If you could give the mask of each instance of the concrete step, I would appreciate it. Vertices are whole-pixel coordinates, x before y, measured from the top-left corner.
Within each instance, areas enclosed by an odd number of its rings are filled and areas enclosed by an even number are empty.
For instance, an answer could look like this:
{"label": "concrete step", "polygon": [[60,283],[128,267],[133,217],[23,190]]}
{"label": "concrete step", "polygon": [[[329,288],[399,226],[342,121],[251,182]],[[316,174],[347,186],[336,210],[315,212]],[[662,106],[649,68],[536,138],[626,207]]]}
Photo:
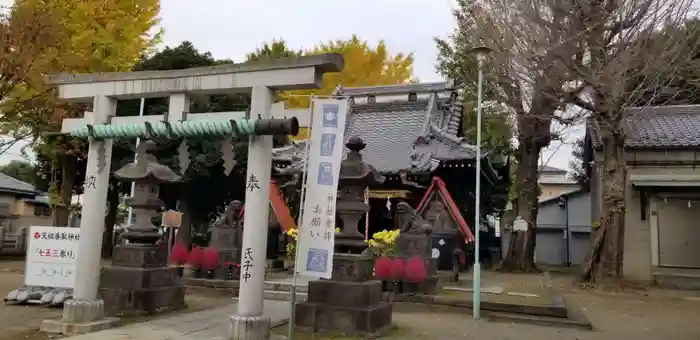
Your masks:
{"label": "concrete step", "polygon": [[[285,301],[291,301],[292,282],[288,280],[283,281],[266,281],[265,283],[264,298],[268,300]],[[300,280],[296,286],[296,301],[301,302],[306,301],[308,289],[307,281]]]}
{"label": "concrete step", "polygon": [[586,319],[581,320],[566,318],[549,317],[545,316],[539,316],[524,314],[507,313],[497,312],[485,311],[483,316],[490,321],[512,323],[516,323],[563,328],[572,328],[587,331],[593,330],[592,324]]}
{"label": "concrete step", "polygon": [[[285,301],[291,301],[291,295],[290,291],[265,290],[264,293],[264,300]],[[308,295],[304,292],[296,292],[296,302],[303,302],[307,300]]]}
{"label": "concrete step", "polygon": [[[292,288],[292,284],[290,282],[274,281],[265,281],[265,290],[285,292],[290,292]],[[296,284],[296,292],[307,293],[308,291],[308,286],[305,282],[301,283],[302,282]]]}
{"label": "concrete step", "polygon": [[674,273],[655,273],[654,276],[656,283],[660,288],[682,290],[700,290],[700,277],[696,274]]}

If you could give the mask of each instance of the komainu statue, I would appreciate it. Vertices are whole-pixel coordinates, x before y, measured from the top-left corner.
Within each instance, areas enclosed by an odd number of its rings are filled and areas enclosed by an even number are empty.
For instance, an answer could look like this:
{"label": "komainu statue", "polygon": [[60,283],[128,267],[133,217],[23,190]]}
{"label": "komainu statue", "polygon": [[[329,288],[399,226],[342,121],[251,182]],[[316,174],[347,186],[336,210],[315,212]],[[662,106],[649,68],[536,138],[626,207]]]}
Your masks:
{"label": "komainu statue", "polygon": [[395,209],[396,213],[396,219],[395,217],[396,224],[395,228],[400,230],[401,234],[422,235],[430,235],[432,231],[432,226],[425,220],[406,202],[402,202],[397,204]]}
{"label": "komainu statue", "polygon": [[243,208],[243,203],[238,200],[232,200],[228,205],[224,211],[216,221],[214,225],[215,227],[228,228],[237,228],[242,227],[242,216],[241,212]]}

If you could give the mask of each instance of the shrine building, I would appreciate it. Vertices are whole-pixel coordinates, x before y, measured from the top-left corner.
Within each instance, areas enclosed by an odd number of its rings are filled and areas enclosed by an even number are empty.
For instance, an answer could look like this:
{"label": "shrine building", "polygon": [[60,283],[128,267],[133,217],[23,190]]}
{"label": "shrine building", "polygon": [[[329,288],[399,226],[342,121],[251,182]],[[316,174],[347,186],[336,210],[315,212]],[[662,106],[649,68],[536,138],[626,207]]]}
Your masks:
{"label": "shrine building", "polygon": [[[370,237],[375,232],[392,228],[395,212],[391,209],[404,200],[429,220],[429,200],[441,201],[435,209],[443,209],[450,218],[445,221],[439,221],[440,226],[459,229],[465,222],[471,232],[475,232],[473,212],[475,197],[475,146],[468,143],[463,135],[463,109],[461,91],[453,87],[451,82],[440,82],[349,88],[339,89],[337,95],[348,96],[351,104],[348,115],[344,142],[353,137],[360,137],[367,145],[362,152],[363,160],[376,168],[387,180],[379,187],[369,188],[368,194],[370,207],[368,228]],[[489,227],[486,216],[500,213],[507,203],[509,164],[507,157],[490,154],[483,149],[482,169],[481,228],[482,250],[487,253],[488,248],[500,247],[493,228]],[[298,139],[290,145],[273,149],[274,175],[282,180],[302,173],[306,142]],[[299,109],[300,122],[309,122]],[[365,224],[364,218],[358,227],[364,234]],[[438,178],[441,185],[435,185],[434,177]],[[466,240],[470,237],[461,231]],[[441,186],[447,191],[440,191]]]}

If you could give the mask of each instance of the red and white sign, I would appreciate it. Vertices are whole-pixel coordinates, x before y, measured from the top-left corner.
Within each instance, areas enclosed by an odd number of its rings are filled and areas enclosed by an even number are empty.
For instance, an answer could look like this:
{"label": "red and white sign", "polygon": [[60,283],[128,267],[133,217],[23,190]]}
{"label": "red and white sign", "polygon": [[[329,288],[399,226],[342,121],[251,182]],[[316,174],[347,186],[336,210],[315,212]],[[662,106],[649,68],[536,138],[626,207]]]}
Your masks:
{"label": "red and white sign", "polygon": [[26,259],[25,284],[31,286],[53,287],[60,288],[73,288],[75,281],[76,261],[80,235],[80,228],[58,227],[34,226],[30,228]]}

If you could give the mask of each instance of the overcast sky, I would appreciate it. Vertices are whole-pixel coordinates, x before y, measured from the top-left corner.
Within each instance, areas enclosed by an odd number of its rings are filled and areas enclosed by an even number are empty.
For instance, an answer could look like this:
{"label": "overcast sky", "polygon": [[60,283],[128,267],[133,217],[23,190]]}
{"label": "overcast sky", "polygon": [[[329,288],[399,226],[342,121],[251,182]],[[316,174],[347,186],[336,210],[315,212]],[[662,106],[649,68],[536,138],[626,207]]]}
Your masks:
{"label": "overcast sky", "polygon": [[[439,81],[443,78],[435,72],[436,50],[433,37],[446,37],[454,28],[451,12],[455,0],[337,0],[329,1],[307,0],[284,1],[276,0],[210,0],[195,2],[188,0],[162,0],[161,20],[165,31],[164,45],[176,45],[185,40],[190,40],[200,51],[209,51],[217,58],[227,58],[242,62],[246,53],[275,38],[285,39],[292,48],[308,48],[319,42],[350,37],[353,33],[375,45],[380,39],[385,41],[390,52],[413,52],[415,56],[414,75],[421,81]],[[568,167],[570,144],[559,148],[555,146],[551,150],[558,150],[548,165],[564,168]],[[0,164],[18,158],[19,150],[13,149],[9,154],[0,156]],[[0,0],[1,4],[9,4],[9,0]]]}

